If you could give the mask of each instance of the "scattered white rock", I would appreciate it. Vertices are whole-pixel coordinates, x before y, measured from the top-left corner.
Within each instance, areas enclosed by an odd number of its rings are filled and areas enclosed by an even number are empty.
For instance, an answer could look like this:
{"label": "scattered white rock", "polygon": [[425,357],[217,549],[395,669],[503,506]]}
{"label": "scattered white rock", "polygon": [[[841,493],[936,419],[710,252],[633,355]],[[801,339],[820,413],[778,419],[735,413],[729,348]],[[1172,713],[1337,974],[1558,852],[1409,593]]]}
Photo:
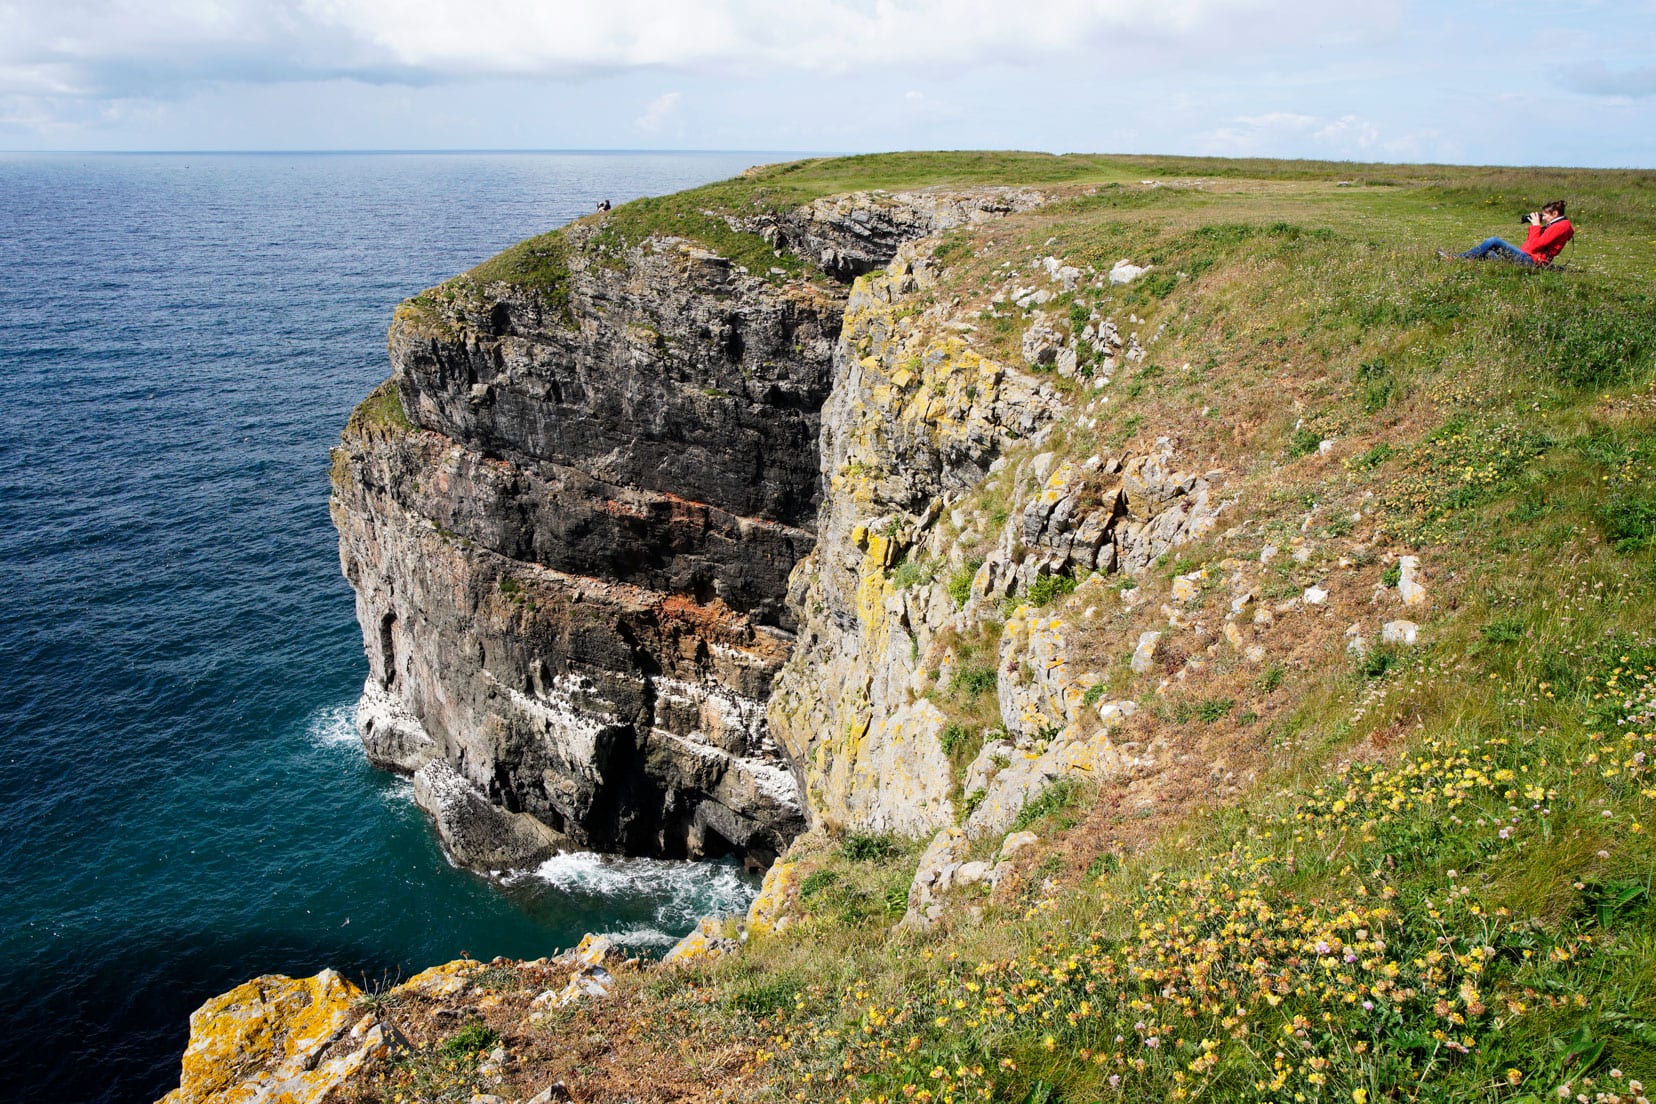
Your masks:
{"label": "scattered white rock", "polygon": [[1324,439],[1319,442],[1318,449],[1319,455],[1326,456],[1334,447],[1335,443],[1333,439]]}
{"label": "scattered white rock", "polygon": [[1039,838],[1037,834],[1027,830],[1013,833],[1007,836],[1002,845],[999,857],[1004,860],[1029,847],[1038,842]]}
{"label": "scattered white rock", "polygon": [[1156,631],[1148,631],[1141,634],[1132,656],[1131,668],[1135,673],[1142,674],[1147,673],[1153,668],[1156,649],[1162,634]]}
{"label": "scattered white rock", "polygon": [[1426,590],[1420,581],[1420,561],[1418,556],[1406,555],[1398,558],[1398,564],[1400,572],[1397,587],[1398,593],[1405,606],[1413,606],[1423,603],[1427,596]]}
{"label": "scattered white rock", "polygon": [[573,1098],[563,1081],[557,1081],[523,1103],[526,1104],[568,1104]]}
{"label": "scattered white rock", "polygon": [[[1127,259],[1121,259],[1113,266],[1108,275],[1108,279],[1112,285],[1123,285],[1128,284],[1148,270],[1150,266],[1137,266]],[[1134,323],[1138,321],[1135,316]]]}
{"label": "scattered white rock", "polygon": [[1261,565],[1268,564],[1279,552],[1278,546],[1274,544],[1267,544],[1262,549],[1259,556],[1259,561]]}
{"label": "scattered white rock", "polygon": [[1310,606],[1320,606],[1326,603],[1329,593],[1325,588],[1313,585],[1307,588],[1303,596],[1305,603]]}
{"label": "scattered white rock", "polygon": [[1395,620],[1382,625],[1382,642],[1390,644],[1400,644],[1411,647],[1417,643],[1418,625],[1412,621],[1404,620]]}
{"label": "scattered white rock", "polygon": [[1101,721],[1108,725],[1132,717],[1138,710],[1138,704],[1131,700],[1119,700],[1101,703],[1098,707],[1098,713]]}
{"label": "scattered white rock", "polygon": [[[485,1078],[497,1079],[502,1072],[507,1060],[507,1055],[504,1047],[496,1047],[486,1057],[479,1067],[478,1073]],[[478,1094],[473,1096],[471,1104],[507,1104],[502,1097]]]}
{"label": "scattered white rock", "polygon": [[1174,601],[1189,604],[1201,596],[1201,585],[1207,575],[1206,570],[1199,570],[1174,578],[1170,592]]}

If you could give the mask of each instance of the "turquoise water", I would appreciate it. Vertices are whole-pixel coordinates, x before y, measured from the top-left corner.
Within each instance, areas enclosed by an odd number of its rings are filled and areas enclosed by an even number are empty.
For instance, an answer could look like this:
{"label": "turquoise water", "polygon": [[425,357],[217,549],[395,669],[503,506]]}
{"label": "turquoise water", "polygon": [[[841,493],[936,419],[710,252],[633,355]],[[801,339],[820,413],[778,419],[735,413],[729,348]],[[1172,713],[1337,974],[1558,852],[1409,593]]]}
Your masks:
{"label": "turquoise water", "polygon": [[767,156],[738,154],[282,155],[0,155],[0,696],[0,1099],[73,1101],[149,1101],[175,1084],[189,1013],[206,998],[261,972],[309,974],[327,965],[370,985],[461,955],[539,957],[593,930],[625,932],[637,945],[658,947],[704,912],[742,906],[754,888],[734,867],[566,858],[499,883],[448,866],[402,781],[366,767],[349,721],[366,666],[327,511],[327,451],[355,402],[388,373],[383,335],[395,302],[521,239],[589,211],[596,201],[662,193],[731,175]]}

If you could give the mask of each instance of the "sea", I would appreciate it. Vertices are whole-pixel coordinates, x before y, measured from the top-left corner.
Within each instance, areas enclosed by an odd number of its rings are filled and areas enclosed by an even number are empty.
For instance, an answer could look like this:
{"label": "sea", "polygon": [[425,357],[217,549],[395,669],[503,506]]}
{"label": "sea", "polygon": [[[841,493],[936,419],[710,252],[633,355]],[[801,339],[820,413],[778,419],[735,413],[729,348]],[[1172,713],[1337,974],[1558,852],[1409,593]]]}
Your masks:
{"label": "sea", "polygon": [[403,780],[368,767],[356,740],[351,713],[368,668],[328,513],[328,453],[354,404],[389,373],[385,337],[394,304],[515,242],[612,203],[728,177],[776,153],[0,154],[0,1100],[150,1102],[176,1085],[191,1012],[208,998],[262,973],[308,976],[327,966],[369,990],[461,956],[539,958],[592,931],[613,932],[639,951],[662,950],[705,914],[743,909],[757,887],[735,866],[561,855],[538,869],[491,879],[448,864]]}

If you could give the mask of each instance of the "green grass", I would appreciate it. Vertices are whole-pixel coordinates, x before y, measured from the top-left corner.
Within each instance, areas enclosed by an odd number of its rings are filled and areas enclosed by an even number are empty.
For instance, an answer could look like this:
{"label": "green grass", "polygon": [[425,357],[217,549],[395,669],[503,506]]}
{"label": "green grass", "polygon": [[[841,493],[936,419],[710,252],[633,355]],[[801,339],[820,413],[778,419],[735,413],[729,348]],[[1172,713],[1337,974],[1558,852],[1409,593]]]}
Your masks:
{"label": "green grass", "polygon": [[949,689],[950,693],[975,698],[985,694],[993,693],[997,684],[997,674],[991,666],[962,666],[956,669],[950,680]]}
{"label": "green grass", "polygon": [[900,853],[901,848],[889,834],[851,833],[843,843],[840,851],[848,861],[855,862],[877,862],[891,859]]}
{"label": "green grass", "polygon": [[982,560],[969,560],[958,567],[950,576],[946,588],[957,609],[965,606],[970,597],[971,585],[977,571],[982,565]]}
{"label": "green grass", "polygon": [[399,433],[411,430],[413,426],[406,414],[394,378],[383,382],[365,397],[352,412],[347,427],[347,433],[359,433],[367,429]]}
{"label": "green grass", "polygon": [[929,584],[933,581],[935,565],[921,563],[911,559],[905,559],[892,571],[892,584],[895,589],[900,590]]}
{"label": "green grass", "polygon": [[[1151,259],[1173,278],[1146,289],[1089,291],[1085,303],[1108,314],[1130,309],[1168,326],[1143,386],[1114,393],[1106,440],[1131,418],[1153,428],[1221,395],[1239,422],[1258,418],[1279,459],[1334,438],[1338,461],[1283,467],[1293,510],[1373,496],[1376,506],[1354,525],[1351,506],[1328,506],[1318,539],[1424,553],[1434,591],[1430,650],[1382,647],[1309,676],[1277,663],[1250,677],[1249,691],[1279,702],[1292,685],[1300,698],[1278,725],[1296,749],[1249,801],[1163,825],[1164,844],[1105,866],[1101,853],[1085,883],[1026,898],[926,943],[928,967],[903,967],[871,948],[845,979],[837,1008],[789,1018],[778,1084],[812,1075],[822,1098],[932,1094],[998,1100],[1519,1100],[1622,1091],[1631,1078],[1656,1079],[1656,921],[1648,904],[1656,854],[1646,843],[1656,786],[1627,774],[1651,720],[1653,656],[1636,635],[1656,621],[1656,496],[1645,441],[1656,440],[1648,305],[1637,275],[1635,234],[1656,235],[1652,181],[1643,175],[1141,159],[1135,172],[1213,177],[1215,187],[1141,196],[1130,182],[1050,213],[981,261],[955,246],[956,278],[982,280],[1003,257],[1046,248],[1074,263]],[[1483,237],[1495,220],[1552,191],[1567,195],[1590,243],[1564,272],[1526,273],[1435,261],[1429,248]],[[1047,791],[1027,804],[1018,823],[1051,829],[1085,814],[1088,799]],[[1206,726],[1236,715],[1244,697],[1195,691],[1169,713]],[[1336,769],[1354,742],[1395,725],[1406,743],[1379,759]],[[1173,369],[1218,348],[1218,364],[1199,373]],[[1382,1001],[1373,988],[1391,963],[1398,971]],[[1281,387],[1293,386],[1301,412],[1282,410]],[[1374,577],[1395,588],[1395,562]]]}
{"label": "green grass", "polygon": [[445,1057],[459,1059],[487,1051],[499,1041],[499,1034],[480,1021],[471,1021],[464,1025],[453,1035],[443,1041],[440,1048]]}
{"label": "green grass", "polygon": [[[1239,799],[1172,816],[1151,801],[1138,810],[1154,841],[1128,847],[1092,818],[1095,792],[1126,803],[1141,792],[1062,781],[1030,798],[1016,820],[1059,848],[1002,894],[956,910],[932,933],[892,935],[922,842],[852,835],[803,856],[799,928],[751,941],[742,955],[654,998],[698,1015],[708,1038],[753,1038],[757,1074],[778,1098],[1095,1103],[1181,1100],[1523,1104],[1613,1093],[1631,1102],[1630,1079],[1656,1083],[1656,846],[1656,429],[1656,314],[1645,284],[1656,225],[1656,174],[1195,159],[924,154],[803,161],[612,216],[618,237],[689,228],[751,266],[776,264],[768,246],[698,222],[704,210],[764,213],[835,191],[941,183],[1056,183],[1091,191],[1046,210],[949,237],[939,301],[985,299],[1004,262],[1049,254],[1103,270],[1121,256],[1155,264],[1155,278],[1122,288],[1081,288],[1060,310],[1140,315],[1139,332],[1157,334],[1153,370],[1121,373],[1093,427],[1042,444],[1077,463],[1105,441],[1144,447],[1164,432],[1234,472],[1236,539],[1210,559],[1255,557],[1266,539],[1280,546],[1259,603],[1294,595],[1343,555],[1367,569],[1358,602],[1399,581],[1394,555],[1421,554],[1432,599],[1421,611],[1400,611],[1395,592],[1359,606],[1365,633],[1394,615],[1421,620],[1430,647],[1372,646],[1363,658],[1279,656],[1251,669],[1221,641],[1207,667],[1140,715],[1164,739],[1217,739],[1273,709],[1257,782]],[[958,660],[946,685],[927,692],[949,716],[940,740],[957,773],[997,720],[995,631],[977,622],[951,630]],[[1437,261],[1433,248],[1474,243],[1555,194],[1568,197],[1580,237],[1558,272]],[[999,525],[1017,508],[1005,475],[958,503]],[[1015,365],[1019,320],[984,321],[974,339]],[[932,567],[959,610],[978,563]],[[1286,543],[1303,533],[1321,559],[1295,564]],[[1076,633],[1120,631],[1107,609]],[[1149,189],[1146,178],[1196,186]]]}
{"label": "green grass", "polygon": [[1072,827],[1075,819],[1067,814],[1081,803],[1085,795],[1085,789],[1077,779],[1065,777],[1053,782],[1025,804],[1014,819],[1012,831],[1020,831],[1049,820],[1063,827]]}
{"label": "green grass", "polygon": [[1029,585],[1026,597],[1029,603],[1037,607],[1043,607],[1074,592],[1079,583],[1071,574],[1063,573],[1039,576]]}

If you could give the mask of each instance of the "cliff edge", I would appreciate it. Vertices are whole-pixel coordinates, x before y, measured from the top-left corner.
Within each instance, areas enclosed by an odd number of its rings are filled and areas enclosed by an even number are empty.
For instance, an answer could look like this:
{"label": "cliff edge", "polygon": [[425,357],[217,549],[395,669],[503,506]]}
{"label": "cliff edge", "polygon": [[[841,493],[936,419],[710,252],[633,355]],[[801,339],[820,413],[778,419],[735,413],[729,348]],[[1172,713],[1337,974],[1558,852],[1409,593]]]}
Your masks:
{"label": "cliff edge", "polygon": [[765,867],[808,822],[793,763],[773,737],[765,714],[772,680],[790,654],[799,622],[786,597],[789,572],[813,547],[821,498],[818,456],[823,407],[833,389],[846,289],[841,282],[887,261],[904,240],[1035,204],[1038,194],[1011,188],[842,196],[785,209],[731,210],[720,228],[773,262],[758,273],[690,238],[600,215],[531,241],[399,307],[388,339],[394,375],[353,417],[334,456],[332,506],[344,572],[354,588],[371,671],[357,719],[373,762],[414,776],[417,794],[457,862],[487,869],[526,865],[560,847],[687,858],[733,854]]}
{"label": "cliff edge", "polygon": [[[174,1101],[849,1101],[1486,1100],[1642,1104],[1656,1071],[1651,824],[1656,792],[1656,340],[1640,235],[1656,218],[1647,174],[938,153],[804,162],[616,210],[530,242],[399,307],[391,337],[394,377],[357,410],[334,457],[335,515],[371,662],[360,719],[374,761],[407,773],[458,860],[493,869],[566,845],[684,856],[736,853],[769,870],[747,917],[707,918],[659,963],[631,960],[601,936],[548,960],[449,963],[377,994],[335,978],[260,978],[201,1008]],[[1598,259],[1560,273],[1436,260],[1443,224],[1465,241],[1518,188],[1592,197],[1606,214]]]}

